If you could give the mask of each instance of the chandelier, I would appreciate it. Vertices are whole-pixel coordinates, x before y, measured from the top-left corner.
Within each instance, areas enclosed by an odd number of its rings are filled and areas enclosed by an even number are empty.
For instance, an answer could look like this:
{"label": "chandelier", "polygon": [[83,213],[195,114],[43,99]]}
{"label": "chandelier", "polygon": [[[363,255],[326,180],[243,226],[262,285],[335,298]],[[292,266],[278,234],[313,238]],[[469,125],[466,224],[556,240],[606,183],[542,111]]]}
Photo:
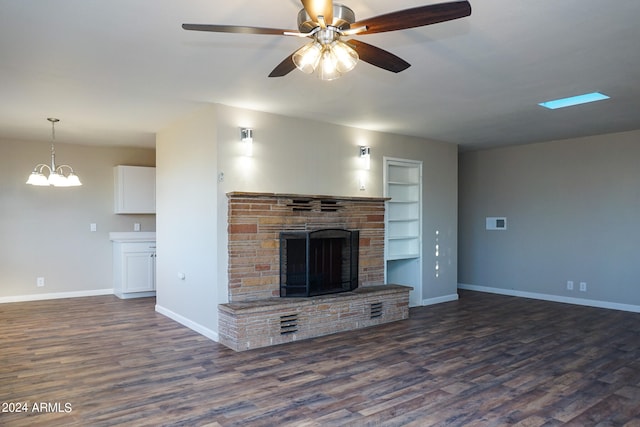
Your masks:
{"label": "chandelier", "polygon": [[[56,118],[46,118],[51,123],[52,127],[51,154],[51,165],[42,163],[35,166],[26,183],[35,186],[51,186],[60,187],[81,186],[82,184],[71,166],[65,164],[56,167],[55,160],[55,149],[54,145],[55,139],[55,124],[60,120]],[[48,170],[48,178],[44,173],[45,169]],[[65,176],[65,170],[67,174]]]}

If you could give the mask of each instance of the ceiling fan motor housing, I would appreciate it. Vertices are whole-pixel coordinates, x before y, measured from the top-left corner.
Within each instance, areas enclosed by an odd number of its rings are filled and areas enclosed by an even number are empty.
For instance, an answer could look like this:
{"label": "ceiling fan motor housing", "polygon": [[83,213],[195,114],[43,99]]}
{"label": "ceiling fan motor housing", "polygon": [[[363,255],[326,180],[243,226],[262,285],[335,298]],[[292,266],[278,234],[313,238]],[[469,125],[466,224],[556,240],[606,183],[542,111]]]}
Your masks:
{"label": "ceiling fan motor housing", "polygon": [[[349,7],[339,4],[333,4],[333,20],[330,24],[328,21],[325,25],[335,27],[341,30],[345,30],[349,29],[351,24],[355,23],[355,13]],[[298,14],[298,28],[301,33],[309,33],[320,25],[311,19],[305,9],[302,9]]]}

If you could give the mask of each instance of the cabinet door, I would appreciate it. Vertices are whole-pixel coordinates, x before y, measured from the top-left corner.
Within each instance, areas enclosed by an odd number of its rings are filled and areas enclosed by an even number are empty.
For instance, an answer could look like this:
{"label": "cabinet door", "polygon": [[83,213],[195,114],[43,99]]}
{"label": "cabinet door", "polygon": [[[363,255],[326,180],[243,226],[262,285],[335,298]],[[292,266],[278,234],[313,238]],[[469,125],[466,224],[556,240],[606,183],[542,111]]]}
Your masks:
{"label": "cabinet door", "polygon": [[128,213],[133,214],[155,214],[155,167],[129,166],[116,166],[114,169],[114,179],[115,213],[124,214]]}
{"label": "cabinet door", "polygon": [[143,292],[155,290],[155,249],[149,247],[149,245],[140,245],[143,247],[138,250],[127,249],[122,252],[123,278],[123,292],[127,293],[132,292]]}

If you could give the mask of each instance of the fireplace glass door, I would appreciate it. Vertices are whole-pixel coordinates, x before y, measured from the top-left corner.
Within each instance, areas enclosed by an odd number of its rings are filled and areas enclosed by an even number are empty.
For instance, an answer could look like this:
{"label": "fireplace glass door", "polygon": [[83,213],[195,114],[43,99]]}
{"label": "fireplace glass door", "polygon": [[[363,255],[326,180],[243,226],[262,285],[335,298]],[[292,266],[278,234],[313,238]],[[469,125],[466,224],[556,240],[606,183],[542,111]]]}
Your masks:
{"label": "fireplace glass door", "polygon": [[359,232],[339,229],[326,229],[308,232],[281,232],[280,237],[280,297],[305,297],[350,291],[358,287],[358,266]]}

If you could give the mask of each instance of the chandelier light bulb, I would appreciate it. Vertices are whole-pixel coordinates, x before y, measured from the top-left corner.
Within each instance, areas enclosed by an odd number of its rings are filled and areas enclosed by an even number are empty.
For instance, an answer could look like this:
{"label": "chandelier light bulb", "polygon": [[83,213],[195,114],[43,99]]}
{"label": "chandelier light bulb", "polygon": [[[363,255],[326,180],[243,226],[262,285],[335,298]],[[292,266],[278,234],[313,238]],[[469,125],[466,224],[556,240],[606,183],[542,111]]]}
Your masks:
{"label": "chandelier light bulb", "polygon": [[31,185],[38,186],[49,186],[49,183],[47,177],[45,177],[42,173],[35,171],[33,171],[30,175],[28,180],[26,183]]}
{"label": "chandelier light bulb", "polygon": [[82,184],[78,176],[72,172],[68,174],[67,181],[67,185],[70,186],[81,186]]}
{"label": "chandelier light bulb", "polygon": [[64,177],[59,174],[55,171],[52,171],[49,176],[48,181],[50,185],[57,186],[63,186],[63,183]]}

